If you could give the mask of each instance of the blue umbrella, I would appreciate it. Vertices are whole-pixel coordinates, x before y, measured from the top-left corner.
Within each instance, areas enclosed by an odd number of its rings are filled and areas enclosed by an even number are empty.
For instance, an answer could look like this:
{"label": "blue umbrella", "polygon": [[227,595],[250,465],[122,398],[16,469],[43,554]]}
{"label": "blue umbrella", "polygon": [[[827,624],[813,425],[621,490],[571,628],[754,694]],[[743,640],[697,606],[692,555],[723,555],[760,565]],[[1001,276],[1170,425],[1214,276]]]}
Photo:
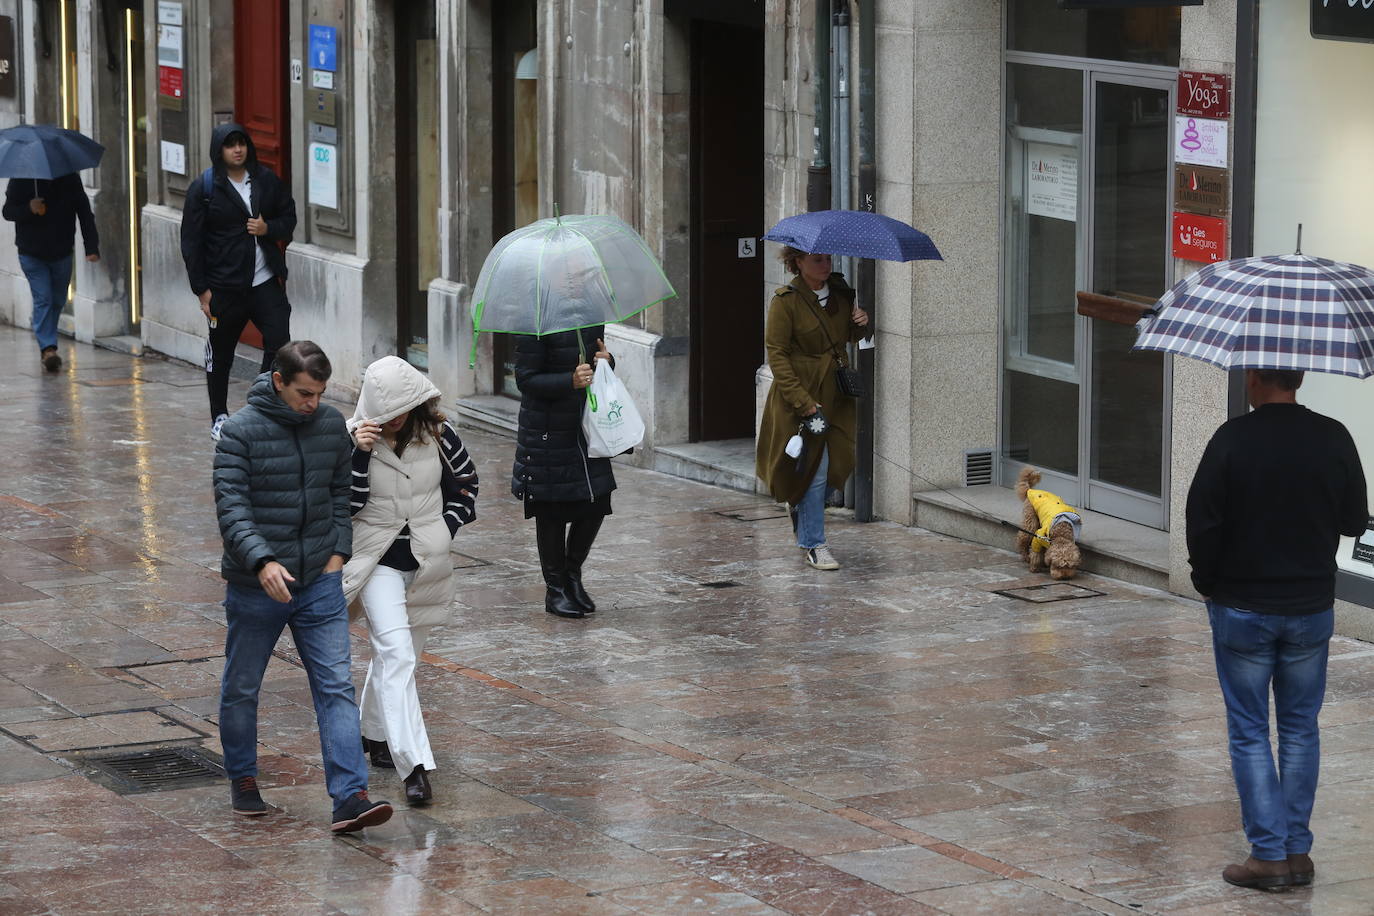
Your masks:
{"label": "blue umbrella", "polygon": [[26,124],[0,130],[0,177],[51,179],[98,166],[104,151],[102,145],[78,132],[48,125],[30,125]]}
{"label": "blue umbrella", "polygon": [[901,221],[872,212],[851,210],[824,210],[805,213],[783,219],[763,237],[767,240],[779,242],[809,253],[819,253],[894,261],[927,260],[943,260],[941,255],[928,235]]}

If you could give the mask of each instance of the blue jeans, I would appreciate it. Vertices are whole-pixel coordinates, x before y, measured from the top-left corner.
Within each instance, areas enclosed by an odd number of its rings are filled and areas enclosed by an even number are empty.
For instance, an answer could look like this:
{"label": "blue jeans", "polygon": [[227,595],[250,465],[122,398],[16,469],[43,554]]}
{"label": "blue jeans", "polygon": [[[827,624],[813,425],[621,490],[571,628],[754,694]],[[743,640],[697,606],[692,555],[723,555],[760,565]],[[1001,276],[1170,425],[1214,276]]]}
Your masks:
{"label": "blue jeans", "polygon": [[[1233,775],[1240,798],[1243,825],[1255,859],[1276,861],[1290,854],[1307,854],[1313,844],[1308,826],[1317,787],[1320,755],[1318,717],[1324,698],[1329,641],[1335,623],[1332,609],[1309,615],[1270,615],[1208,603],[1219,682],[1225,701]],[[1272,683],[1278,739],[1278,767],[1276,772],[1269,739],[1269,691]]]}
{"label": "blue jeans", "polygon": [[19,254],[20,266],[29,283],[33,302],[32,315],[32,329],[41,351],[57,345],[57,326],[62,310],[65,306],[72,272],[73,259],[71,255],[51,261],[28,255]]}
{"label": "blue jeans", "polygon": [[801,500],[795,507],[797,520],[796,533],[798,546],[804,549],[808,549],[825,545],[824,516],[828,471],[828,449],[823,447],[821,458],[816,473]]}
{"label": "blue jeans", "polygon": [[367,788],[367,770],[361,745],[360,720],[350,673],[350,648],[347,611],[342,588],[342,573],[324,573],[285,603],[276,602],[262,589],[228,585],[224,602],[227,616],[226,661],[222,680],[219,724],[226,772],[230,779],[256,775],[257,705],[263,675],[282,630],[289,626],[308,678],[315,707],[328,792],[338,803]]}

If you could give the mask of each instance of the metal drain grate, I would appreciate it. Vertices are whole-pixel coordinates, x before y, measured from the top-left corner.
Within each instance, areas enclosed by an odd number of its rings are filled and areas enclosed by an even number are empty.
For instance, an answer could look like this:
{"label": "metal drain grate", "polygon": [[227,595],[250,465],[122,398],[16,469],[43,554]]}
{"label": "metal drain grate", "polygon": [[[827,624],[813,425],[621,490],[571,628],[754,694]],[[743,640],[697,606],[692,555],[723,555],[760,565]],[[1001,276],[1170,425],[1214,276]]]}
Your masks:
{"label": "metal drain grate", "polygon": [[118,794],[126,795],[219,784],[226,776],[220,763],[199,747],[180,745],[70,758],[87,769],[87,775]]}
{"label": "metal drain grate", "polygon": [[788,517],[787,508],[774,504],[757,504],[738,508],[715,510],[713,514],[730,519],[749,522]]}
{"label": "metal drain grate", "polygon": [[1035,603],[1045,603],[1064,600],[1105,596],[1105,593],[1067,583],[1055,582],[1038,585],[994,591],[995,594]]}

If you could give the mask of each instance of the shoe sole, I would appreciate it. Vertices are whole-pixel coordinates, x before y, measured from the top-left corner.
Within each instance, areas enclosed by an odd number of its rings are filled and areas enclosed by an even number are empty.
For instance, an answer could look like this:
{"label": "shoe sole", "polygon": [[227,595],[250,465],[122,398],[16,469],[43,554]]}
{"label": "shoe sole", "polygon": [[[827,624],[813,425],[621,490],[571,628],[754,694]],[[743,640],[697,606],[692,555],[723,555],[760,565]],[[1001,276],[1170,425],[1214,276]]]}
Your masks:
{"label": "shoe sole", "polygon": [[269,809],[265,808],[261,810],[249,810],[234,808],[233,811],[236,814],[247,817],[254,817],[266,815],[269,811]]}
{"label": "shoe sole", "polygon": [[392,817],[393,809],[389,804],[382,803],[375,806],[362,813],[356,818],[350,820],[335,822],[331,825],[332,832],[337,834],[348,833],[368,827],[379,825],[386,822]]}
{"label": "shoe sole", "polygon": [[1257,878],[1243,881],[1236,881],[1223,877],[1226,883],[1239,887],[1250,889],[1269,890],[1280,890],[1291,886],[1295,883],[1290,876],[1280,875]]}
{"label": "shoe sole", "polygon": [[1312,885],[1315,873],[1299,874],[1296,873],[1292,875],[1292,886],[1298,887]]}

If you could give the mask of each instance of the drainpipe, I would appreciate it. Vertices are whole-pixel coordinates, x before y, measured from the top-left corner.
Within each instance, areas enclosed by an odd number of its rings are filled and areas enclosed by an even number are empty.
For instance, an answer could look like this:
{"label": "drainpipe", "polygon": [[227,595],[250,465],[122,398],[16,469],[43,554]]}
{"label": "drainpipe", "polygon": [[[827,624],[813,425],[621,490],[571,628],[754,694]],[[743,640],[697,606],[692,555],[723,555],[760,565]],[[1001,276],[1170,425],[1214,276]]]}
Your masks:
{"label": "drainpipe", "polygon": [[[859,133],[858,201],[856,209],[872,212],[876,211],[875,46],[875,0],[859,0],[859,61],[858,65]],[[868,396],[860,400],[856,447],[856,467],[854,493],[856,521],[873,521],[874,454],[874,405],[876,398],[873,349],[858,349],[856,364],[864,379]],[[867,310],[870,319],[869,332],[871,338],[876,310],[875,264],[872,258],[859,260],[856,289],[861,306]]]}
{"label": "drainpipe", "polygon": [[814,75],[814,94],[813,160],[808,170],[807,195],[807,211],[815,211],[829,208],[831,199],[830,152],[830,102],[829,93],[831,60],[829,0],[815,0],[814,53],[812,71]]}
{"label": "drainpipe", "polygon": [[832,206],[836,209],[849,209],[850,202],[850,32],[849,0],[835,0],[832,22],[832,87],[834,110],[832,129],[832,143],[835,160],[835,178],[832,183]]}

